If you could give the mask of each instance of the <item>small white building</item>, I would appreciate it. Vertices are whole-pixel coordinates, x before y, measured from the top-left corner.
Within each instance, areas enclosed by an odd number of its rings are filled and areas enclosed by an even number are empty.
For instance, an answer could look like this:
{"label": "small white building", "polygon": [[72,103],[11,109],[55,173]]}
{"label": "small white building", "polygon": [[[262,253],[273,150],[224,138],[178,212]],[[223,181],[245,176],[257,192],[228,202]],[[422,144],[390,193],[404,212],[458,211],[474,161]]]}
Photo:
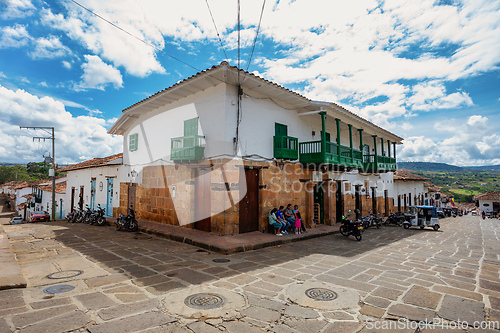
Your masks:
{"label": "small white building", "polygon": [[122,163],[122,153],[100,158],[96,158],[73,165],[59,169],[58,172],[67,172],[65,196],[63,200],[64,206],[63,210],[67,213],[76,208],[83,210],[87,204],[91,209],[95,209],[99,205],[106,210],[106,216],[113,216],[113,209],[119,206],[120,190],[120,175]]}
{"label": "small white building", "polygon": [[[60,178],[56,179],[55,190],[55,211],[56,209],[55,219],[65,219],[65,212],[64,202],[66,194],[66,184],[67,186],[66,177]],[[40,184],[40,190],[42,191],[41,210],[47,211],[52,218],[52,182],[47,182],[49,183]]]}
{"label": "small white building", "polygon": [[441,193],[440,192],[442,188],[442,187],[426,182],[424,184],[426,191],[424,194],[424,204],[436,207],[442,207],[441,197]]}
{"label": "small white building", "polygon": [[500,211],[500,191],[494,192],[489,192],[475,196],[474,199],[478,208],[478,214],[487,213],[491,213],[498,214]]}
{"label": "small white building", "polygon": [[425,182],[430,179],[412,173],[406,170],[398,170],[394,172],[394,187],[397,194],[397,198],[395,202],[395,208],[400,212],[404,212],[407,207],[417,205],[425,205],[425,193],[427,193],[425,185]]}

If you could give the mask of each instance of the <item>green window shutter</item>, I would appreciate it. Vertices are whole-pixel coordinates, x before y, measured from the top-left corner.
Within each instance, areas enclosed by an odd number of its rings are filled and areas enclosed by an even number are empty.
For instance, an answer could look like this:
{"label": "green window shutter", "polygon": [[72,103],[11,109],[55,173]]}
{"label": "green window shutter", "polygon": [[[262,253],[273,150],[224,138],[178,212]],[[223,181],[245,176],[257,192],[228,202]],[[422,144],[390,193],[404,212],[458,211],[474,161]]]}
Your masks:
{"label": "green window shutter", "polygon": [[198,135],[198,117],[195,118],[191,119],[189,119],[184,121],[184,136],[193,136]]}
{"label": "green window shutter", "polygon": [[129,151],[131,151],[132,152],[137,150],[138,148],[138,134],[137,133],[129,135]]}
{"label": "green window shutter", "polygon": [[275,123],[275,136],[287,136],[287,125],[281,124],[279,123]]}

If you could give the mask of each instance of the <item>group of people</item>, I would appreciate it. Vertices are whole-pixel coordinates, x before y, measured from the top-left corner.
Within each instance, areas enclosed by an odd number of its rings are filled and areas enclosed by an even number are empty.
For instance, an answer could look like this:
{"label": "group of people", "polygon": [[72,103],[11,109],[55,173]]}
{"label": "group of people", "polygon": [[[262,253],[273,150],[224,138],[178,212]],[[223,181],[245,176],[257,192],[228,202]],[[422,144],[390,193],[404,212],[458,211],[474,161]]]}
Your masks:
{"label": "group of people", "polygon": [[284,206],[280,206],[279,209],[275,208],[272,209],[269,215],[269,221],[270,225],[274,227],[276,231],[276,236],[281,236],[288,233],[289,227],[296,234],[300,234],[303,232],[307,232],[304,223],[297,205],[294,205],[293,210],[291,204],[288,204],[285,209]]}

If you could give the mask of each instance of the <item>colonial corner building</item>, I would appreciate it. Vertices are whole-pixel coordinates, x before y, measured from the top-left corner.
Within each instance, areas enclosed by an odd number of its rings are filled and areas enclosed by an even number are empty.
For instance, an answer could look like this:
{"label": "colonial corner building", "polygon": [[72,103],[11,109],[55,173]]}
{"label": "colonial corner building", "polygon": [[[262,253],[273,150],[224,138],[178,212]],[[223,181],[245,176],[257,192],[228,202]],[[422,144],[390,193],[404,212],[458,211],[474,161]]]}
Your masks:
{"label": "colonial corner building", "polygon": [[221,235],[228,235],[268,229],[268,215],[271,208],[291,203],[299,206],[306,223],[310,227],[316,223],[335,224],[345,214],[358,208],[364,216],[370,212],[386,214],[394,210],[394,200],[397,196],[393,175],[396,168],[396,147],[403,139],[334,103],[314,101],[267,80],[223,62],[219,65],[205,70],[127,108],[108,132],[124,138],[123,162],[114,178],[114,215],[125,213],[128,207],[133,206],[138,218],[203,230]]}

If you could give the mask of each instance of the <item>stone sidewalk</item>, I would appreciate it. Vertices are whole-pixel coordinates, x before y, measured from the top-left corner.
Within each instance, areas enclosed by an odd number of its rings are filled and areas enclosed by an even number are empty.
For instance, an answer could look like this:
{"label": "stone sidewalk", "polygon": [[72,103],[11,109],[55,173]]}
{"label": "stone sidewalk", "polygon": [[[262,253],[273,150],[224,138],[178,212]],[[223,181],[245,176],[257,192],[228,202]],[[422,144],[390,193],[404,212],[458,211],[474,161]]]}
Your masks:
{"label": "stone sidewalk", "polygon": [[[15,288],[25,288],[27,283],[20,267],[11,248],[7,235],[4,231],[3,227],[0,223],[0,290],[10,289]],[[9,221],[12,216],[11,212],[2,212],[0,215],[0,219]]]}
{"label": "stone sidewalk", "polygon": [[[222,255],[185,244],[142,233],[117,232],[112,228],[58,222],[4,226],[28,283],[27,289],[0,290],[0,332],[221,332],[417,332],[441,332],[440,326],[424,326],[422,322],[447,325],[467,321],[468,325],[451,331],[458,332],[497,332],[500,319],[500,226],[497,220],[483,220],[477,217],[445,218],[440,231],[387,227],[366,230],[361,242],[336,234],[252,251]],[[490,328],[474,330],[474,321]]]}

